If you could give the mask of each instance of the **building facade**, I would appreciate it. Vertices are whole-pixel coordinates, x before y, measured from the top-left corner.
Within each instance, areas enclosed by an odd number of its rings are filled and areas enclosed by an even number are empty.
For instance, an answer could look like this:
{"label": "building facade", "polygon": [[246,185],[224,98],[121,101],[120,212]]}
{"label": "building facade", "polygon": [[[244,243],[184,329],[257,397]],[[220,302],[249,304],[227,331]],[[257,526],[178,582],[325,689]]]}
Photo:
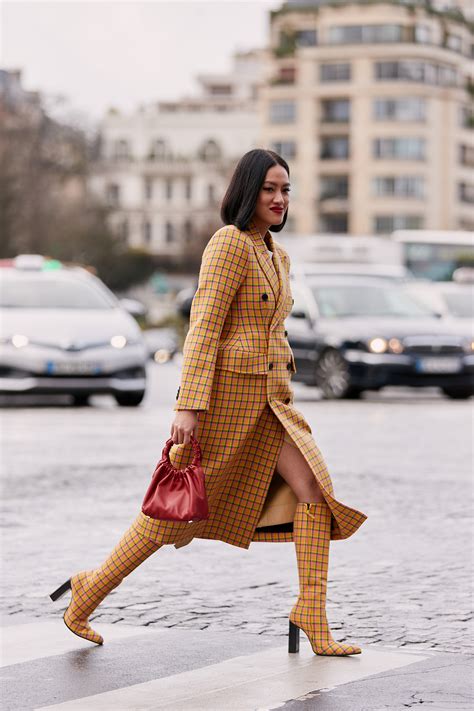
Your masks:
{"label": "building facade", "polygon": [[290,228],[299,233],[387,234],[396,229],[474,229],[474,115],[473,24],[468,18],[470,8],[436,7],[410,2],[319,2],[315,0],[290,1],[271,14],[270,46],[264,54],[264,83],[259,100],[261,143],[282,153],[289,160],[292,188]]}
{"label": "building facade", "polygon": [[139,109],[130,116],[111,110],[102,122],[99,154],[90,185],[94,192],[104,198],[111,209],[111,221],[116,230],[131,247],[143,248],[156,254],[184,257],[195,247],[199,248],[199,236],[210,237],[220,223],[219,208],[229,177],[241,155],[257,145],[258,131],[257,103],[261,68],[258,52],[235,53],[233,70],[230,74],[201,75],[197,77],[201,88],[198,96],[182,98],[176,101],[162,101]]}

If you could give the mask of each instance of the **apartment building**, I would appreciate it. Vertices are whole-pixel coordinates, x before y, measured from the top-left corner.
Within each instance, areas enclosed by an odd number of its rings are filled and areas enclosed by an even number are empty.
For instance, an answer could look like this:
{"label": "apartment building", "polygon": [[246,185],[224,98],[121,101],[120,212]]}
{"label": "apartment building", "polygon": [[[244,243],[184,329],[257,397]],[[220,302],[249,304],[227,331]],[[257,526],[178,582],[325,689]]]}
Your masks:
{"label": "apartment building", "polygon": [[292,188],[289,228],[298,233],[386,234],[395,229],[474,229],[474,79],[472,6],[459,0],[455,6],[408,2],[290,0],[271,13],[271,41],[264,55],[264,84],[258,101],[262,143],[282,153],[290,163]]}
{"label": "apartment building", "polygon": [[111,110],[101,124],[100,155],[96,163],[90,188],[105,199],[111,210],[111,222],[121,236],[131,247],[141,247],[157,254],[183,256],[194,246],[199,235],[210,236],[221,223],[219,215],[220,202],[238,158],[245,152],[257,145],[258,129],[257,99],[261,70],[259,52],[237,52],[233,57],[233,67],[230,73],[209,74],[197,76],[200,89],[196,96],[183,97],[175,101],[162,101],[139,108],[130,116]]}

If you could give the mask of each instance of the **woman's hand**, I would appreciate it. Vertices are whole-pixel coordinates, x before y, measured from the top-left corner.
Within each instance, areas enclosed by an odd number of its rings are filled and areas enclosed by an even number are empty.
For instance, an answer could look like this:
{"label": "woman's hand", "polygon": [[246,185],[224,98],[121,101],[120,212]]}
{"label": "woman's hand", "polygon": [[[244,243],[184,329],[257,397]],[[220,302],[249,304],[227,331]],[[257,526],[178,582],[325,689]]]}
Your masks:
{"label": "woman's hand", "polygon": [[190,438],[192,434],[197,440],[198,412],[200,411],[192,410],[178,410],[171,427],[171,437],[173,440],[174,444],[186,444],[190,442]]}

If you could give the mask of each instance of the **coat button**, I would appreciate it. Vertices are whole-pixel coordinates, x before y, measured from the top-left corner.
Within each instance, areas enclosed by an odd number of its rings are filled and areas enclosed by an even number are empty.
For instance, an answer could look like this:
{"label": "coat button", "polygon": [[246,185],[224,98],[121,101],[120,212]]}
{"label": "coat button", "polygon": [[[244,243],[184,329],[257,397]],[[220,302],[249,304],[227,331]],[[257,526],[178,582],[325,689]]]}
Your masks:
{"label": "coat button", "polygon": [[291,361],[287,363],[287,368],[289,371],[292,367],[292,365]]}
{"label": "coat button", "polygon": [[294,298],[292,298],[292,304],[294,304]]}
{"label": "coat button", "polygon": [[284,404],[289,404],[291,402],[291,398],[289,397],[287,397],[284,402],[286,403]]}
{"label": "coat button", "polygon": [[267,301],[268,299],[269,298],[267,293],[263,293],[262,296],[262,300]]}
{"label": "coat button", "polygon": [[273,364],[274,363],[270,362],[268,367],[270,371],[271,370],[273,369]]}
{"label": "coat button", "polygon": [[285,337],[289,336],[288,335],[288,331],[286,329],[284,332]]}

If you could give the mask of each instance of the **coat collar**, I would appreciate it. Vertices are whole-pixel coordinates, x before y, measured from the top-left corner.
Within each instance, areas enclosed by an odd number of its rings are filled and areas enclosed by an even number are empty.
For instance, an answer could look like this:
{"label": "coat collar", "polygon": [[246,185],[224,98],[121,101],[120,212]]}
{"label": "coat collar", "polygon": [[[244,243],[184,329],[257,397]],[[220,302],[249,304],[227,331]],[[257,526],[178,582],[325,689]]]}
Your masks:
{"label": "coat collar", "polygon": [[[288,285],[284,273],[284,267],[281,260],[278,248],[273,239],[272,234],[269,230],[262,236],[252,219],[246,232],[250,236],[257,259],[273,291],[276,306],[270,324],[270,331],[278,324],[282,317],[285,303],[288,292]],[[268,253],[268,247],[273,251],[273,260]]]}

